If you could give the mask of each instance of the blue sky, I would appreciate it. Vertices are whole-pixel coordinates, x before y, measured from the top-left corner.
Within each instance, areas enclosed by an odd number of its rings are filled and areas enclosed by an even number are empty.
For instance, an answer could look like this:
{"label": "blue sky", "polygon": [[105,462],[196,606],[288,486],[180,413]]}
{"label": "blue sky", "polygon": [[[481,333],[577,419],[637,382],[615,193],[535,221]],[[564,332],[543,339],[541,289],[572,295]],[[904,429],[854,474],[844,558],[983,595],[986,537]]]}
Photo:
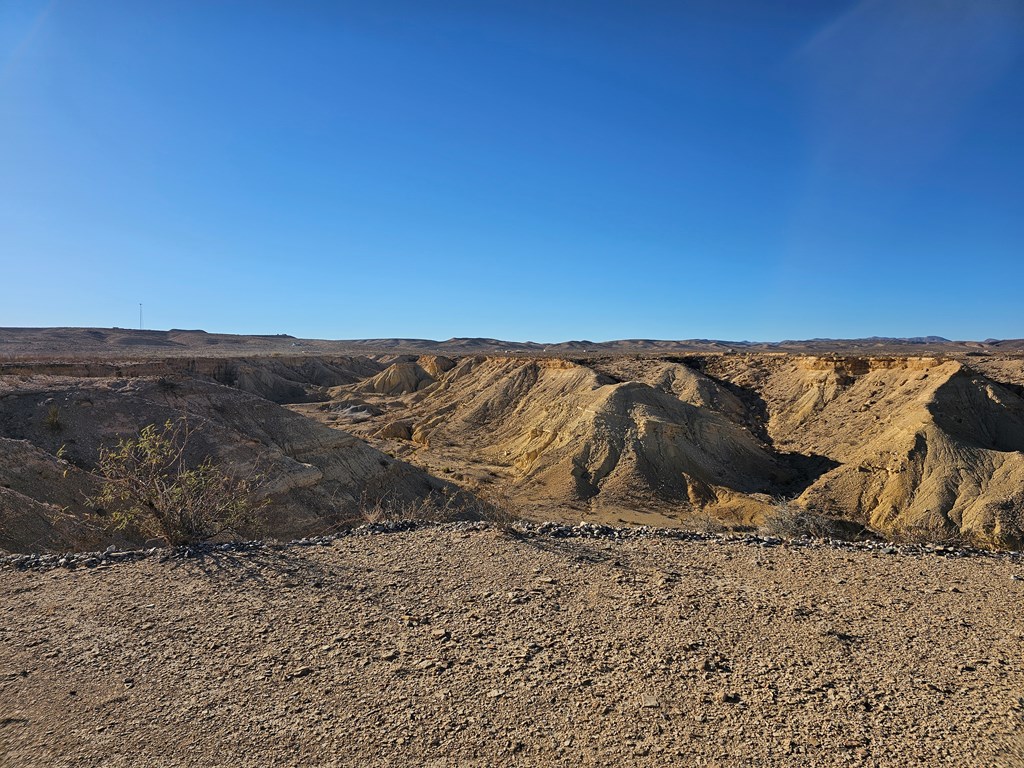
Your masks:
{"label": "blue sky", "polygon": [[520,340],[691,338],[758,339],[938,334],[953,338],[1024,337],[1024,5],[1017,0],[952,0],[627,2],[432,2],[38,2],[0,1],[0,325],[134,326],[142,301],[147,327],[336,338],[487,336]]}

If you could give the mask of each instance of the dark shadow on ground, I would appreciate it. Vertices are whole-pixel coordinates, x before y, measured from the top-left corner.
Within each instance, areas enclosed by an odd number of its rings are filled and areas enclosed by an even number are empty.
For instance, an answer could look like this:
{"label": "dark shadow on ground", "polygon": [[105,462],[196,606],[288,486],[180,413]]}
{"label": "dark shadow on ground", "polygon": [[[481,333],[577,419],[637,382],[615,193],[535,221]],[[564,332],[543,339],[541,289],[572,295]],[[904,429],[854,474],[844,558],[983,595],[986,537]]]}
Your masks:
{"label": "dark shadow on ground", "polygon": [[197,571],[210,578],[227,578],[233,581],[251,581],[266,585],[291,586],[309,585],[316,587],[323,587],[339,578],[338,570],[348,570],[344,564],[330,570],[305,555],[304,548],[269,545],[263,547],[239,551],[222,550],[200,551],[190,557],[172,560],[172,567]]}
{"label": "dark shadow on ground", "polygon": [[628,556],[620,550],[618,551],[604,549],[610,543],[610,539],[590,539],[575,537],[560,538],[546,535],[540,536],[526,535],[514,530],[504,531],[505,536],[519,544],[540,551],[559,555],[575,562],[596,564],[601,563],[623,566],[628,562]]}

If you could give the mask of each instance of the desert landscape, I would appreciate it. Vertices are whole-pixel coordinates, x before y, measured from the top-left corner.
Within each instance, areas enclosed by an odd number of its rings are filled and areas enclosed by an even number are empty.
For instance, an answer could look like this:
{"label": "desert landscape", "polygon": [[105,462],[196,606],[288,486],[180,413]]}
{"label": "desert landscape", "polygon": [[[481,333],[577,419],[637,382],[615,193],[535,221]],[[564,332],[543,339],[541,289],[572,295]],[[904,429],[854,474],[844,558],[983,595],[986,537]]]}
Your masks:
{"label": "desert landscape", "polygon": [[186,417],[196,429],[194,451],[241,471],[258,466],[267,478],[263,493],[271,502],[265,533],[278,537],[318,536],[360,521],[366,507],[385,501],[399,506],[445,495],[454,507],[492,506],[521,519],[751,531],[783,516],[812,518],[842,537],[872,536],[1018,550],[1024,538],[1024,358],[1020,342],[955,343],[937,339],[787,342],[783,351],[764,344],[731,353],[727,342],[586,342],[587,352],[566,352],[583,343],[567,342],[539,355],[532,345],[489,340],[336,342],[169,332],[86,329],[0,329],[0,435],[5,451],[19,459],[3,468],[1,545],[11,551],[85,547],[96,512],[83,503],[102,446],[168,419]]}
{"label": "desert landscape", "polygon": [[[179,331],[0,328],[0,701],[0,765],[240,765],[258,759],[270,765],[981,765],[1024,766],[1020,601],[1024,572],[1024,341],[917,339],[820,340],[763,344],[704,341],[570,342],[545,346],[488,339],[331,341]],[[259,471],[259,523],[177,547],[128,527],[117,530],[100,504],[103,452],[147,427],[179,419],[189,424],[185,463],[213,462],[231,476]]]}
{"label": "desert landscape", "polygon": [[1024,2],[1018,0],[822,0],[818,2],[437,2],[146,2],[0,1],[0,768],[1024,768]]}

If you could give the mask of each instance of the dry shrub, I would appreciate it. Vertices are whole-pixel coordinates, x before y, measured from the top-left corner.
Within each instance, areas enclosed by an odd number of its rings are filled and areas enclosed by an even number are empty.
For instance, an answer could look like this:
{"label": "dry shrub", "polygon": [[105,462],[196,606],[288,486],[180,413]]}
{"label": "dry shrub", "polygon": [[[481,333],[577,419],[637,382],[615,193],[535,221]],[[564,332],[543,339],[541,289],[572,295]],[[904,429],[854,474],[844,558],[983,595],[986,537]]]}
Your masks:
{"label": "dry shrub", "polygon": [[765,518],[760,528],[762,533],[787,539],[808,538],[827,538],[841,540],[854,540],[868,537],[868,533],[864,526],[854,522],[833,517],[783,502],[779,502]]}
{"label": "dry shrub", "polygon": [[45,426],[52,432],[59,432],[63,427],[61,419],[60,408],[55,404],[50,406],[44,419]]}
{"label": "dry shrub", "polygon": [[462,521],[485,521],[503,528],[509,528],[517,519],[505,506],[486,501],[474,495],[460,491],[441,491],[418,499],[408,500],[398,500],[387,496],[370,499],[364,496],[360,504],[360,516],[363,522],[369,524],[404,521],[443,523]]}
{"label": "dry shrub", "polygon": [[953,530],[945,527],[930,526],[919,523],[893,527],[888,533],[888,538],[895,543],[903,544],[922,545],[927,544],[962,548],[972,546],[978,543],[970,536],[957,530]]}
{"label": "dry shrub", "polygon": [[718,534],[725,533],[731,530],[729,526],[721,520],[716,518],[705,512],[702,511],[693,513],[685,519],[685,524],[687,528],[701,534]]}

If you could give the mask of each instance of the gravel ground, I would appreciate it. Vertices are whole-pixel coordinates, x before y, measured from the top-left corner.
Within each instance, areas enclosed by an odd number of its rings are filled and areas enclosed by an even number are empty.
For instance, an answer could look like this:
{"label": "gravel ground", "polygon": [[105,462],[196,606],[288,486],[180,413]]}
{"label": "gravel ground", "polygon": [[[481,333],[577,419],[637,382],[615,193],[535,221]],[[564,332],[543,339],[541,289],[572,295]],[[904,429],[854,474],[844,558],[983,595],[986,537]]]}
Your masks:
{"label": "gravel ground", "polygon": [[887,553],[877,549],[817,548],[718,539],[690,541],[656,536],[569,538],[443,526],[375,536],[349,536],[319,545],[206,552],[201,557],[102,561],[92,568],[0,569],[0,766],[496,766],[500,765],[647,766],[1013,766],[1024,765],[1023,565],[1018,559]]}

